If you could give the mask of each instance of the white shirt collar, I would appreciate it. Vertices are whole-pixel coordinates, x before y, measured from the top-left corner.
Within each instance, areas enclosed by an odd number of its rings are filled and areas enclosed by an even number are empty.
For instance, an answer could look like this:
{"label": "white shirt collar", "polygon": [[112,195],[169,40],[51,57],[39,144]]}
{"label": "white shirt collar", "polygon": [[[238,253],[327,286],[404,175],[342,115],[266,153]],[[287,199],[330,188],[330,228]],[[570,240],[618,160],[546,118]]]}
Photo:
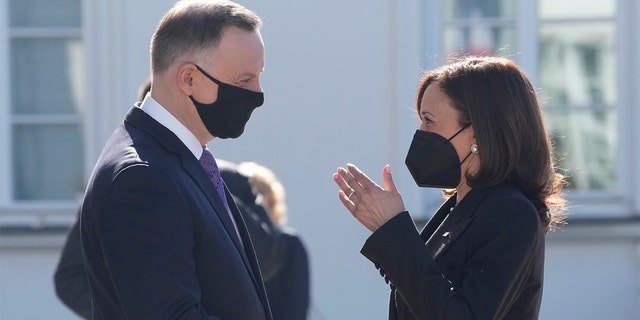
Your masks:
{"label": "white shirt collar", "polygon": [[192,153],[198,160],[203,152],[203,147],[193,133],[161,105],[148,93],[139,107],[141,109],[150,116],[175,134]]}

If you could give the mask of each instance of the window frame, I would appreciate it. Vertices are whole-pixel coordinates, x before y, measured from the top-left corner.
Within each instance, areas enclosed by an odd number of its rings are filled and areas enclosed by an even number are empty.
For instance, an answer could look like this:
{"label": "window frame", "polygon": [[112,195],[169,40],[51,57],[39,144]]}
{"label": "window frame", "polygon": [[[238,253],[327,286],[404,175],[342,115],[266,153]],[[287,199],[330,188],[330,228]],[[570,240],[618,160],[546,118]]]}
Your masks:
{"label": "window frame", "polygon": [[[79,199],[56,200],[21,200],[14,197],[14,184],[12,171],[14,167],[12,152],[13,138],[13,127],[17,124],[37,125],[42,124],[62,125],[70,124],[79,126],[83,142],[87,146],[86,131],[86,122],[89,112],[62,115],[58,114],[13,114],[12,109],[11,75],[8,73],[0,78],[0,143],[0,205],[0,229],[7,230],[26,227],[37,230],[44,228],[64,226],[70,225],[75,218],[79,203]],[[0,68],[10,71],[11,55],[11,43],[14,38],[44,38],[48,39],[65,38],[76,38],[86,47],[85,25],[81,23],[80,27],[13,27],[9,25],[9,19],[5,19],[5,23],[0,25],[0,52],[4,53],[0,58]],[[9,17],[9,0],[0,0],[0,16]],[[86,147],[83,158],[83,172],[86,172]],[[87,63],[86,58],[83,67],[83,78],[87,79],[86,67]],[[81,21],[85,21],[85,10],[81,8]],[[81,0],[79,6],[84,7],[85,1]],[[83,56],[87,58],[87,53],[84,49]]]}
{"label": "window frame", "polygon": [[[123,23],[112,23],[118,19],[125,19],[130,11],[125,2],[118,0],[80,0],[81,25],[78,30],[83,49],[83,75],[85,83],[86,108],[84,112],[78,116],[83,144],[83,170],[85,179],[89,178],[104,144],[130,107],[131,97],[123,92],[129,92],[131,83],[139,84],[137,79],[133,80],[128,79],[128,68],[139,68],[146,71],[146,57],[137,63],[144,63],[132,66],[125,56],[131,49],[131,39],[127,37],[127,26]],[[11,151],[12,138],[11,134],[11,85],[9,75],[0,76],[0,165],[0,231],[32,229],[36,231],[58,230],[68,228],[75,220],[82,200],[81,195],[75,200],[13,201],[11,171],[13,167]],[[0,66],[7,70],[10,62],[10,29],[8,23],[0,24],[0,52],[5,52],[0,57]],[[0,16],[8,17],[9,0],[0,0]]]}

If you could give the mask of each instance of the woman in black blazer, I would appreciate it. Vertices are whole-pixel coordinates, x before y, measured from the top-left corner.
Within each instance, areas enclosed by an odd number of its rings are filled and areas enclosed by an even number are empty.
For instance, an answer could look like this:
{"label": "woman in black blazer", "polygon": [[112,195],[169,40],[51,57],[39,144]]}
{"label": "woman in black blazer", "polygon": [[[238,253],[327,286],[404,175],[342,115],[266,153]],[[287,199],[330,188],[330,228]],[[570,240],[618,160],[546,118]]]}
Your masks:
{"label": "woman in black blazer", "polygon": [[469,57],[426,73],[418,90],[416,108],[422,124],[415,134],[406,158],[406,165],[418,186],[443,188],[448,198],[420,233],[416,228],[392,179],[390,166],[383,168],[384,187],[378,186],[355,166],[351,164],[337,170],[333,178],[340,188],[338,197],[356,219],[373,232],[360,252],[373,262],[392,289],[389,310],[389,319],[538,319],[543,283],[545,233],[562,221],[564,202],[560,194],[564,177],[555,172],[551,144],[544,127],[541,110],[534,88],[523,72],[510,60],[493,57]]}

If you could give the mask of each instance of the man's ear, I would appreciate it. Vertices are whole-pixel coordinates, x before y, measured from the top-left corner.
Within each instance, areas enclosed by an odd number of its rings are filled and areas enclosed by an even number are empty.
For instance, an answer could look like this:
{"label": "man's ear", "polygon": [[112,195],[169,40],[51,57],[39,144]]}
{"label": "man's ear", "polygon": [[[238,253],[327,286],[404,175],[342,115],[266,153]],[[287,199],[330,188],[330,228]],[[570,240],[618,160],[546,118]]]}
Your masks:
{"label": "man's ear", "polygon": [[183,93],[188,96],[192,95],[194,83],[194,76],[197,71],[196,66],[190,63],[186,63],[179,67],[177,74],[177,78],[178,86]]}

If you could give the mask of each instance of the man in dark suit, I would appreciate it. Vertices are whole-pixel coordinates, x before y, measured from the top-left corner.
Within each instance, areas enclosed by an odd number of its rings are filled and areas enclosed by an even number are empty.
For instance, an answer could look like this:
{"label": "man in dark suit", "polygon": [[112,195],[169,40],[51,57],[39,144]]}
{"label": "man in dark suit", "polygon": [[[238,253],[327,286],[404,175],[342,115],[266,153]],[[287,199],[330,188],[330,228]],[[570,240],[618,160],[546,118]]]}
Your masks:
{"label": "man in dark suit", "polygon": [[[258,203],[257,196],[251,185],[247,176],[237,171],[237,164],[216,158],[221,175],[231,194],[247,227],[253,244],[267,292],[272,313],[275,319],[287,319],[283,316],[278,316],[279,312],[273,305],[282,306],[287,302],[287,315],[296,315],[291,319],[305,319],[308,301],[308,280],[306,252],[299,238],[292,235],[289,229],[282,229],[270,219],[263,205]],[[91,319],[92,311],[90,289],[86,274],[81,248],[79,224],[77,220],[70,229],[57,266],[54,275],[54,284],[58,298],[68,307],[84,319]],[[277,297],[271,295],[270,291],[278,293]],[[146,95],[147,89],[142,96],[141,101]]]}
{"label": "man in dark suit", "polygon": [[239,5],[226,1],[179,1],[162,19],[151,41],[152,92],[143,102],[132,109],[105,145],[88,184],[81,211],[80,232],[87,275],[91,289],[94,319],[272,319],[253,246],[244,222],[229,192],[223,183],[213,157],[205,145],[215,138],[236,138],[242,133],[252,111],[264,102],[258,78],[264,67],[264,48],[259,30],[262,22],[254,13]]}

